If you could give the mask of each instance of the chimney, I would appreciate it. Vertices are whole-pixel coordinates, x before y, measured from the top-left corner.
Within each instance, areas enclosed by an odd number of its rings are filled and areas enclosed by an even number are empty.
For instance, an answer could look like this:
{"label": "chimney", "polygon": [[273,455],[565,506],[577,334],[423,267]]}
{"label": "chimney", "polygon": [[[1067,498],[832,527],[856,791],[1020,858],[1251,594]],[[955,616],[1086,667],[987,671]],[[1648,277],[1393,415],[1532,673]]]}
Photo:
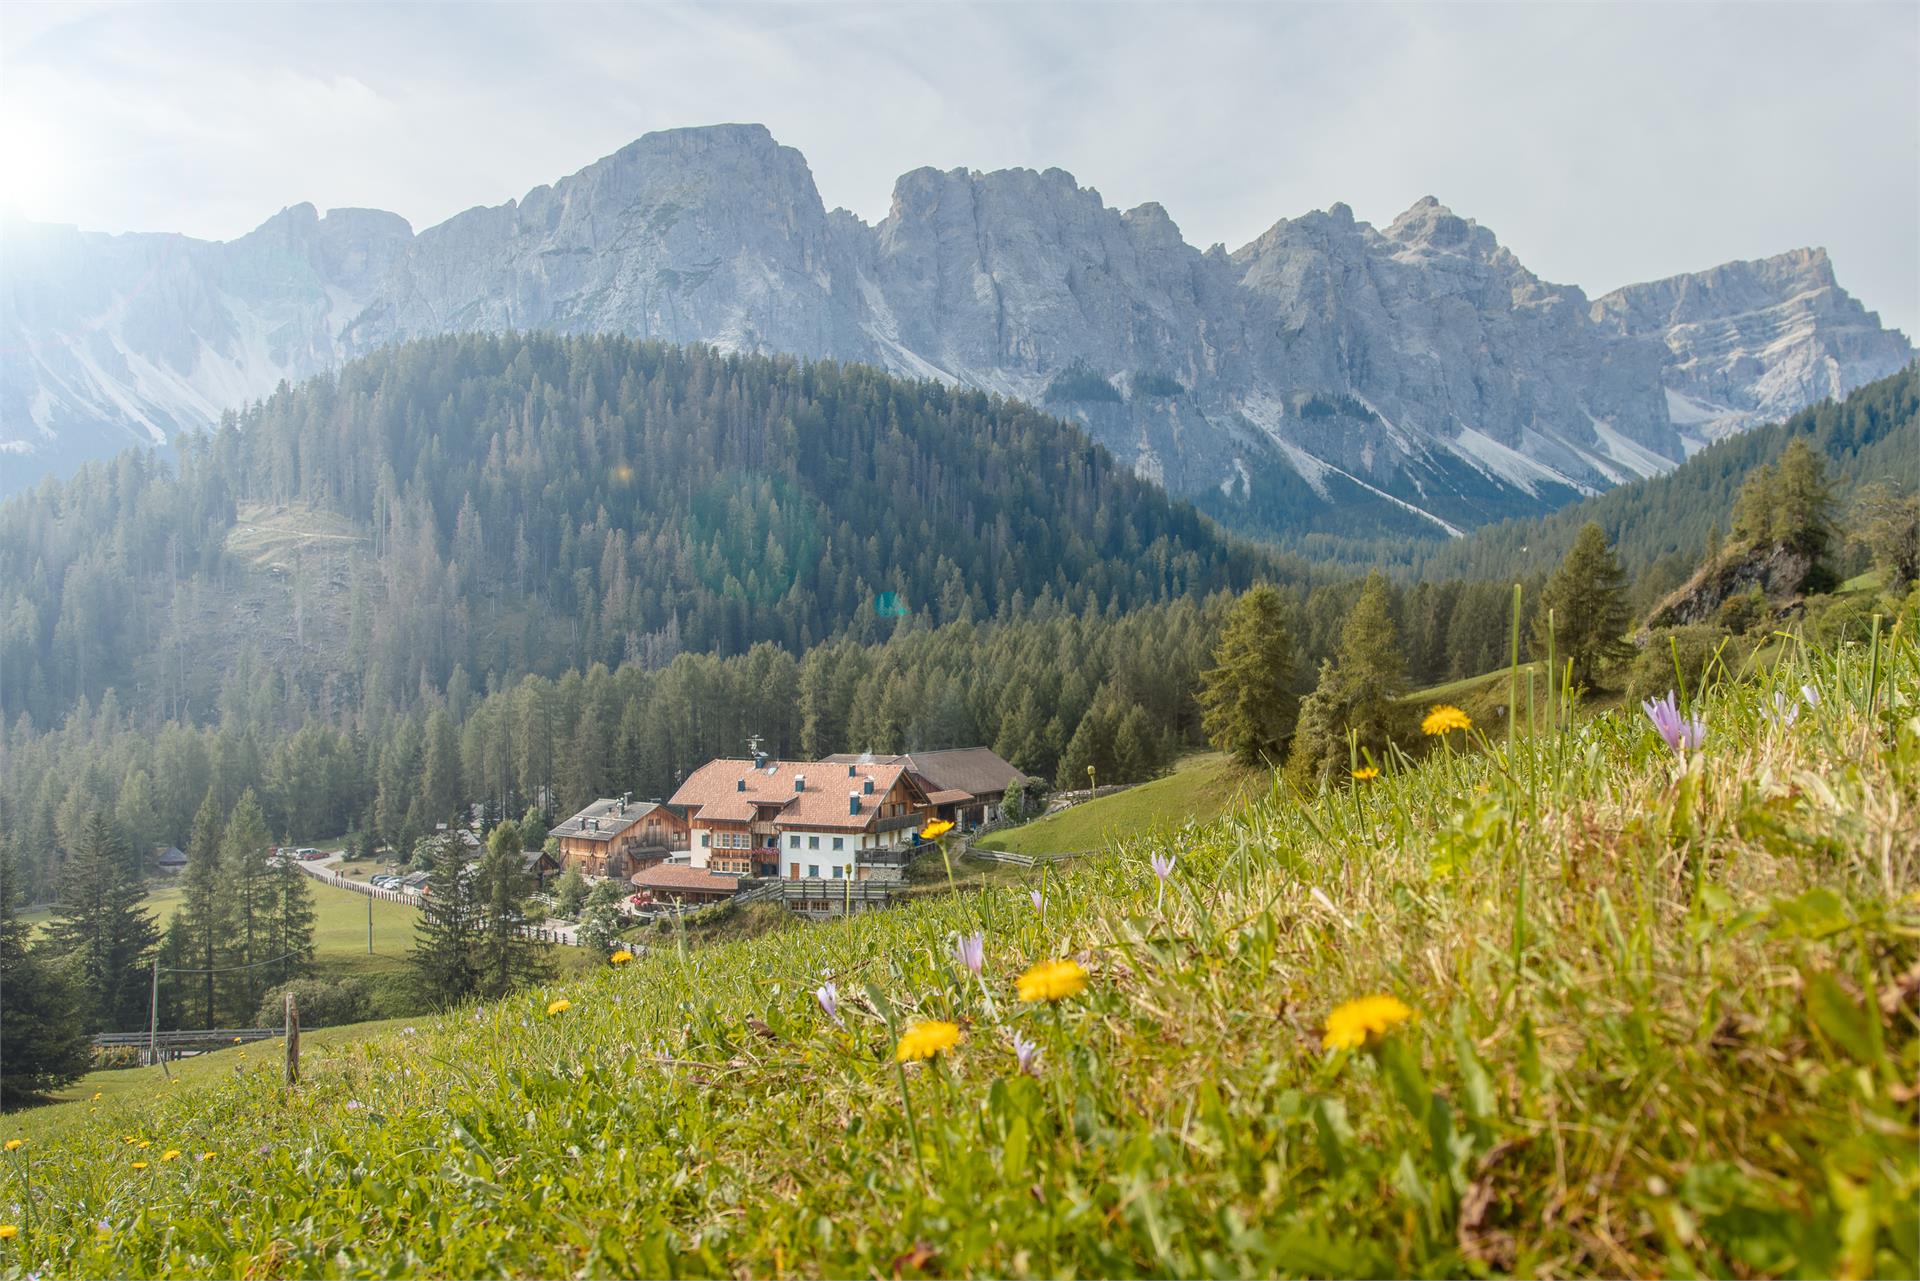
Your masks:
{"label": "chimney", "polygon": [[794,784],[794,791],[797,793],[804,792],[806,781],[804,774],[795,775]]}
{"label": "chimney", "polygon": [[744,792],[746,789],[745,777],[740,777],[736,783],[736,792]]}
{"label": "chimney", "polygon": [[856,792],[854,793],[849,793],[849,814],[857,816],[860,812],[860,794]]}
{"label": "chimney", "polygon": [[864,779],[863,792],[868,795],[874,794],[874,782],[873,777],[869,776]]}

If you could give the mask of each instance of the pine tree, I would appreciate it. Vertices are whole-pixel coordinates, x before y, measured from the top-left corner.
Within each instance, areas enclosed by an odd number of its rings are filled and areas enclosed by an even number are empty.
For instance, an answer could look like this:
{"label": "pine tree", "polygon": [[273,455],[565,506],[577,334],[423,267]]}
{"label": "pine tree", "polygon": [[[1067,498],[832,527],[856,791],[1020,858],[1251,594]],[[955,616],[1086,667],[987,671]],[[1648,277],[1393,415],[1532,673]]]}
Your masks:
{"label": "pine tree", "polygon": [[1597,688],[1602,664],[1624,660],[1637,652],[1624,635],[1632,622],[1625,575],[1599,523],[1589,521],[1580,529],[1564,561],[1546,584],[1533,622],[1532,653],[1542,659],[1548,654],[1550,638],[1556,665],[1570,664],[1573,688]]}
{"label": "pine tree", "polygon": [[1199,699],[1203,712],[1203,728],[1210,742],[1245,765],[1276,762],[1297,718],[1297,701],[1289,687],[1293,673],[1293,648],[1280,592],[1263,583],[1242,594],[1229,615],[1213,652],[1214,666],[1203,673]]}
{"label": "pine tree", "polygon": [[426,744],[421,784],[421,795],[428,823],[454,822],[461,817],[458,812],[462,795],[458,744],[451,719],[444,710],[436,708],[428,718],[425,734]]}
{"label": "pine tree", "polygon": [[478,993],[491,998],[501,996],[517,987],[540,980],[546,974],[545,957],[539,945],[524,936],[529,922],[525,905],[531,886],[524,864],[521,834],[516,824],[507,821],[494,830],[476,872],[476,888],[482,922],[477,943]]}
{"label": "pine tree", "polygon": [[154,916],[140,909],[145,890],[130,868],[124,839],[102,812],[94,811],[81,824],[80,836],[61,870],[57,913],[46,930],[49,947],[72,960],[76,980],[82,985],[84,1014],[91,1029],[129,1029],[145,1021],[150,999],[150,978],[147,968],[159,936]]}
{"label": "pine tree", "polygon": [[42,947],[29,947],[29,927],[18,918],[21,890],[18,866],[4,833],[0,833],[0,1109],[9,1109],[36,1100],[86,1074],[92,1059],[81,997],[64,964]]}
{"label": "pine tree", "polygon": [[223,822],[214,798],[209,790],[196,815],[187,852],[188,861],[182,880],[183,897],[177,916],[181,921],[188,958],[185,968],[199,971],[185,987],[191,987],[195,995],[189,1005],[202,1029],[220,1026],[216,1016],[216,971],[228,945],[231,921],[230,907],[222,893],[222,864]]}
{"label": "pine tree", "polygon": [[461,843],[457,838],[443,834],[422,841],[430,861],[430,876],[416,928],[416,943],[409,957],[421,995],[432,1004],[453,1005],[471,997],[478,988],[480,976],[476,962],[476,949],[481,927],[480,907]]}

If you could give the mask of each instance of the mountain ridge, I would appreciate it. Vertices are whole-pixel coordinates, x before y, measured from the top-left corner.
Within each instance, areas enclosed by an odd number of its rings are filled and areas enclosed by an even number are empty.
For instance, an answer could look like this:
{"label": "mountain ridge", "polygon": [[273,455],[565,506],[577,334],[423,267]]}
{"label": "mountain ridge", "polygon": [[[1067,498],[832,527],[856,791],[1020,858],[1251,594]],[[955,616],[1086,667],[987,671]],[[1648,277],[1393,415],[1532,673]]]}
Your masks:
{"label": "mountain ridge", "polygon": [[[1438,536],[1558,504],[1670,466],[1706,441],[1893,371],[1913,349],[1838,286],[1824,252],[1809,249],[1589,296],[1535,276],[1486,228],[1426,196],[1382,229],[1357,220],[1345,204],[1280,220],[1239,250],[1193,247],[1157,202],[1119,211],[1063,169],[914,169],[897,179],[888,215],[873,225],[823,202],[803,156],[757,124],[651,133],[569,176],[414,233],[393,215],[292,206],[246,237],[218,244],[184,239],[157,279],[79,231],[65,260],[7,272],[0,324],[8,348],[29,353],[0,376],[1,447],[20,469],[55,455],[165,437],[294,379],[395,341],[445,332],[546,329],[714,344],[723,350],[845,360],[1026,400],[1075,421],[1137,471],[1239,528],[1271,534],[1356,522]],[[92,299],[48,316],[43,296]]]}

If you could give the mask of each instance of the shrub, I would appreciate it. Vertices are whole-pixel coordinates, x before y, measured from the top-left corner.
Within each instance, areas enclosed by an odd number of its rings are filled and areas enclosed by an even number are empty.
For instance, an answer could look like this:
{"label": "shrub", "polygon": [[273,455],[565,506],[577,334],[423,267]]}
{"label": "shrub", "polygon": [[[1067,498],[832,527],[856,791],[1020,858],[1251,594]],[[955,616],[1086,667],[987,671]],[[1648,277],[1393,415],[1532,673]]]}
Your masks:
{"label": "shrub", "polygon": [[292,993],[302,1028],[327,1027],[365,1021],[372,1017],[368,984],[360,978],[325,979],[309,977],[290,980],[266,991],[254,1019],[254,1027],[279,1027],[284,1019],[285,995]]}
{"label": "shrub", "polygon": [[1825,646],[1833,646],[1845,642],[1865,642],[1871,635],[1874,612],[1883,612],[1872,593],[1858,592],[1849,594],[1810,597],[1806,603],[1803,626],[1804,634],[1808,639]]}
{"label": "shrub", "polygon": [[1682,677],[1690,695],[1699,691],[1716,653],[1729,670],[1736,670],[1745,650],[1721,628],[1705,623],[1653,630],[1629,669],[1626,690],[1630,705],[1677,689]]}

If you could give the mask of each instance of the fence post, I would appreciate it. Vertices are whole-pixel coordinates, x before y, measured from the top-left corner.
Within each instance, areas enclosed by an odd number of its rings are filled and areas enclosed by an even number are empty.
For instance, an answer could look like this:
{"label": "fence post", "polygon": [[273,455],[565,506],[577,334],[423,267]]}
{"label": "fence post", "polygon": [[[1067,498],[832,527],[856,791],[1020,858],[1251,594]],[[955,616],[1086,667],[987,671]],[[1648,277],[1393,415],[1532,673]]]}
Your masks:
{"label": "fence post", "polygon": [[286,1053],[285,1082],[289,1086],[297,1083],[299,1078],[299,1024],[295,997],[291,991],[285,994],[285,1027],[284,1032]]}

